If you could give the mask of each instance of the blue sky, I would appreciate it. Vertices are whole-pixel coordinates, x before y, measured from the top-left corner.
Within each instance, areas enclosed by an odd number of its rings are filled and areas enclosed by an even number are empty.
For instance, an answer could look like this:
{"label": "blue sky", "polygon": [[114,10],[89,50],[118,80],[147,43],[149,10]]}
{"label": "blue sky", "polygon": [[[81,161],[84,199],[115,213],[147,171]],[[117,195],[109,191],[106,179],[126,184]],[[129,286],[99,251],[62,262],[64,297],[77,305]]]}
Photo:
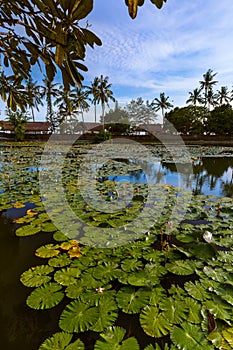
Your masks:
{"label": "blue sky", "polygon": [[[175,106],[184,106],[186,101],[189,96],[188,92],[199,86],[199,82],[204,74],[209,68],[218,73],[215,78],[219,81],[216,89],[226,85],[231,91],[233,80],[233,47],[232,43],[233,27],[232,17],[233,13],[233,0],[197,0],[193,1],[187,0],[168,0],[162,10],[158,10],[149,0],[145,0],[145,5],[139,8],[137,18],[132,20],[129,16],[123,0],[94,0],[94,9],[87,19],[92,26],[91,30],[101,38],[103,45],[94,49],[88,49],[85,63],[89,69],[85,76],[85,83],[89,84],[97,76],[103,75],[109,77],[114,95],[121,106],[138,97],[151,100],[163,92],[168,96]],[[87,120],[93,120],[93,114],[92,110],[86,115]],[[43,119],[43,107],[37,118]]]}

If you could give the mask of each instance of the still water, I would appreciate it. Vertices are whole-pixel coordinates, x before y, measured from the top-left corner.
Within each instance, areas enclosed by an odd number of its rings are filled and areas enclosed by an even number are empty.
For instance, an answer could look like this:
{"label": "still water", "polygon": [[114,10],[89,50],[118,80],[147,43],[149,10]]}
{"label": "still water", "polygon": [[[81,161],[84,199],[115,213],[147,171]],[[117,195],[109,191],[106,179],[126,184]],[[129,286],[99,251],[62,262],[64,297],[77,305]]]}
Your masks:
{"label": "still water", "polygon": [[[34,255],[35,250],[42,245],[53,242],[51,234],[42,234],[29,237],[20,238],[15,236],[16,225],[13,222],[13,217],[22,217],[29,207],[21,209],[13,209],[4,213],[0,214],[0,262],[1,266],[0,279],[0,299],[1,297],[0,309],[1,348],[5,350],[17,350],[22,348],[25,350],[36,350],[44,339],[60,329],[57,327],[58,317],[62,310],[63,306],[61,305],[50,311],[39,311],[33,310],[26,306],[25,301],[31,289],[23,286],[19,280],[20,274],[26,270],[31,266],[41,264],[41,260]],[[139,171],[133,174],[129,174],[128,181],[135,182],[143,182],[147,181],[170,184],[174,186],[182,184],[184,187],[191,188],[194,194],[201,194],[233,197],[233,157],[203,157],[195,160],[193,164],[193,172],[192,176],[186,174],[185,167],[183,173],[177,175],[176,164],[163,162],[150,164],[147,169],[147,180],[144,174]],[[125,180],[119,177],[114,180],[119,181]]]}

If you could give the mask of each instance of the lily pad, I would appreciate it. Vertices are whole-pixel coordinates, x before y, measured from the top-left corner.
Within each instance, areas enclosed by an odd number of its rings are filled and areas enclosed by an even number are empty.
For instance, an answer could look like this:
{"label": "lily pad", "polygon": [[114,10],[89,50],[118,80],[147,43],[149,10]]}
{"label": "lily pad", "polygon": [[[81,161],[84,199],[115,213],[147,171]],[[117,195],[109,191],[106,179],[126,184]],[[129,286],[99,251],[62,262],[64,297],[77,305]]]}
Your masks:
{"label": "lily pad", "polygon": [[78,268],[73,267],[69,267],[60,270],[56,272],[54,276],[54,280],[58,283],[64,286],[68,286],[72,285],[76,283],[79,276],[80,276],[81,272]]}
{"label": "lily pad", "polygon": [[120,308],[126,313],[132,314],[133,313],[138,313],[148,302],[150,298],[150,294],[149,290],[147,290],[141,289],[137,290],[133,287],[127,286],[126,287],[122,287],[117,294],[116,301],[117,299],[118,307]]}
{"label": "lily pad", "polygon": [[54,271],[53,267],[46,265],[38,265],[40,266],[33,267],[21,274],[20,280],[25,286],[30,287],[38,287],[50,281],[51,279],[51,277],[47,275]]}
{"label": "lily pad", "polygon": [[60,253],[59,246],[60,245],[48,244],[46,245],[41,247],[37,249],[35,255],[42,258],[50,258],[56,256]]}
{"label": "lily pad", "polygon": [[126,330],[121,327],[111,327],[104,333],[100,334],[101,338],[101,339],[96,341],[94,348],[94,350],[108,350],[112,349],[125,350],[140,350],[139,345],[136,339],[137,338],[131,337],[125,340],[123,340],[125,335]]}
{"label": "lily pad", "polygon": [[63,298],[64,296],[63,292],[61,292],[61,286],[56,283],[52,282],[39,287],[34,290],[28,297],[26,301],[27,305],[32,308],[35,309],[48,309],[53,307],[59,304]]}
{"label": "lily pad", "polygon": [[155,306],[146,306],[142,311],[140,314],[140,323],[143,329],[146,334],[152,337],[159,338],[164,336],[168,334],[172,328],[172,324],[167,320],[165,315],[161,312],[159,312],[159,309]]}

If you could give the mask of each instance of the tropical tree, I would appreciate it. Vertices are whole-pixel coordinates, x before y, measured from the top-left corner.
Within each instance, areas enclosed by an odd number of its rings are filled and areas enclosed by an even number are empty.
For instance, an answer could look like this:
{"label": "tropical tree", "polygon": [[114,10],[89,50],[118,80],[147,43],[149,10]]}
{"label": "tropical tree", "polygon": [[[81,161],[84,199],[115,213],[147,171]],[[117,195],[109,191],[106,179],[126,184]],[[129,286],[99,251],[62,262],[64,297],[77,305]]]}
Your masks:
{"label": "tropical tree", "polygon": [[54,129],[57,123],[57,122],[54,111],[53,110],[53,100],[57,97],[58,97],[60,92],[58,88],[60,84],[56,83],[55,83],[46,76],[44,76],[43,80],[42,80],[44,85],[40,87],[41,91],[41,96],[42,98],[45,97],[46,101],[47,108],[46,113],[46,120],[52,124],[52,128]]}
{"label": "tropical tree", "polygon": [[54,103],[58,108],[58,113],[60,122],[68,122],[75,118],[76,118],[77,111],[74,109],[75,93],[70,90],[68,90],[60,86],[60,91],[59,96],[55,99]]}
{"label": "tropical tree", "polygon": [[162,114],[163,119],[162,124],[164,124],[164,114],[166,109],[170,109],[174,106],[167,100],[169,100],[169,96],[165,96],[165,95],[164,91],[163,93],[160,93],[160,98],[154,98],[152,102],[151,101],[151,106],[155,111],[159,111],[161,108]]}
{"label": "tropical tree", "polygon": [[88,92],[84,87],[75,87],[71,92],[74,97],[73,104],[73,108],[79,112],[77,113],[80,113],[82,118],[82,122],[84,122],[84,114],[85,110],[86,112],[88,111],[90,106],[88,102],[89,101]]}
{"label": "tropical tree", "polygon": [[210,109],[210,105],[208,101],[209,99],[210,101],[211,94],[213,91],[213,86],[217,84],[218,81],[213,79],[215,77],[217,73],[213,73],[213,70],[209,69],[204,75],[203,73],[203,80],[201,81],[199,81],[201,89],[204,89],[204,103],[206,107],[208,103],[208,105]]}
{"label": "tropical tree", "polygon": [[112,84],[109,83],[109,77],[107,76],[103,77],[103,75],[101,75],[99,81],[98,90],[96,94],[97,102],[98,100],[101,104],[102,111],[101,120],[103,124],[103,128],[104,128],[105,122],[104,117],[105,119],[105,111],[106,105],[109,106],[108,102],[111,100],[114,102],[115,102],[115,98],[113,97],[113,93],[111,89]]}
{"label": "tropical tree", "polygon": [[141,124],[149,124],[154,122],[157,118],[157,114],[155,110],[156,109],[151,108],[149,101],[145,101],[141,98],[143,97],[140,97],[135,100],[131,100],[129,104],[127,104],[126,109],[127,112],[132,126],[138,126]]}
{"label": "tropical tree", "polygon": [[14,75],[8,76],[5,75],[4,71],[0,71],[0,95],[4,103],[5,101],[6,103],[8,108],[9,108],[13,111],[17,111],[17,105],[24,113],[26,109],[26,106],[29,102],[27,96],[25,93],[24,85],[22,83],[22,78],[20,77],[15,77]]}
{"label": "tropical tree", "polygon": [[14,111],[13,111],[9,108],[8,107],[6,111],[7,119],[13,124],[14,128],[15,140],[18,141],[23,141],[25,137],[25,133],[26,129],[25,128],[25,124],[30,118],[27,114],[20,109],[19,108]]}
{"label": "tropical tree", "polygon": [[225,104],[224,103],[228,104],[232,99],[232,97],[230,95],[230,91],[229,91],[227,86],[221,86],[220,90],[217,90],[217,102],[221,105]]}
{"label": "tropical tree", "polygon": [[99,103],[98,90],[99,82],[99,78],[97,77],[95,77],[93,82],[91,82],[91,86],[89,88],[89,86],[87,87],[89,95],[93,96],[91,100],[94,106],[94,120],[96,124],[97,118],[97,104]]}
{"label": "tropical tree", "polygon": [[37,82],[32,80],[31,75],[26,81],[25,90],[27,97],[27,105],[30,109],[31,110],[32,118],[33,122],[35,122],[34,108],[38,109],[37,110],[38,112],[39,108],[39,104],[40,106],[42,103],[42,96],[40,91],[40,87],[41,86],[37,85]]}
{"label": "tropical tree", "polygon": [[214,92],[212,88],[211,87],[208,91],[206,98],[207,100],[208,109],[210,110],[211,105],[213,107],[214,107],[218,105],[218,100],[217,102],[218,95],[215,93]]}
{"label": "tropical tree", "polygon": [[201,94],[201,89],[196,88],[191,92],[189,92],[189,96],[190,95],[186,102],[188,105],[189,103],[195,106],[198,104],[196,103],[202,104],[204,102],[203,98]]}

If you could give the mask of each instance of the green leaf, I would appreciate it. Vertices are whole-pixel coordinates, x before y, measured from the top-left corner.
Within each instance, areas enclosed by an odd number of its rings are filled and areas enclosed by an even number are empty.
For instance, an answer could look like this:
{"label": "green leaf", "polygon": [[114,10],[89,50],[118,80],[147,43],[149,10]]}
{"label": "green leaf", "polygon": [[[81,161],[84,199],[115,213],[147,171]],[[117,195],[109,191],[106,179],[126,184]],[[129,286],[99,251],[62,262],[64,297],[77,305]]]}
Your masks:
{"label": "green leaf", "polygon": [[132,314],[133,313],[137,313],[149,302],[150,298],[150,291],[148,290],[140,289],[136,291],[137,290],[133,287],[127,286],[126,287],[122,287],[117,294],[116,298],[118,305],[119,309],[120,308],[126,313]]}
{"label": "green leaf", "polygon": [[118,316],[118,309],[116,304],[114,300],[103,294],[99,300],[98,306],[99,310],[99,317],[97,322],[94,326],[90,327],[90,329],[96,332],[102,332],[107,328],[113,325]]}
{"label": "green leaf", "polygon": [[36,226],[30,225],[26,225],[24,226],[23,226],[17,229],[15,233],[16,233],[16,235],[20,237],[33,235],[39,233],[41,230],[42,229],[38,226],[34,227]]}
{"label": "green leaf", "polygon": [[209,344],[199,326],[186,322],[184,322],[181,329],[181,327],[174,326],[171,331],[171,339],[176,346],[180,349],[187,350],[195,349],[196,350],[214,350],[213,346]]}
{"label": "green leaf", "polygon": [[72,334],[69,334],[64,332],[61,332],[53,334],[53,336],[45,340],[40,346],[38,350],[65,350],[67,346],[70,342],[72,338]]}
{"label": "green leaf", "polygon": [[99,311],[98,307],[89,306],[88,304],[85,304],[79,301],[75,300],[66,306],[60,317],[59,325],[62,330],[69,332],[82,332],[88,329],[92,326],[98,321],[99,315]]}
{"label": "green leaf", "polygon": [[195,271],[195,264],[192,262],[185,260],[176,260],[175,262],[165,264],[168,271],[178,275],[189,275],[194,273]]}
{"label": "green leaf", "polygon": [[216,318],[222,319],[230,325],[231,325],[232,315],[232,307],[224,301],[219,298],[220,297],[214,296],[213,296],[212,300],[210,300],[206,301],[204,305],[205,305],[206,309],[210,311],[211,314]]}
{"label": "green leaf", "polygon": [[155,306],[146,306],[142,311],[140,314],[140,323],[145,333],[150,336],[157,338],[162,337],[168,334],[171,329],[172,325],[166,318],[164,314],[158,311],[160,310]]}
{"label": "green leaf", "polygon": [[228,328],[223,330],[222,333],[222,334],[224,338],[230,346],[232,349],[233,347],[233,327],[229,328],[231,327]]}
{"label": "green leaf", "polygon": [[78,268],[70,267],[59,270],[59,271],[56,272],[54,276],[54,280],[58,283],[65,286],[69,286],[74,284],[77,282],[77,278],[80,276],[81,272]]}
{"label": "green leaf", "polygon": [[184,301],[173,299],[172,297],[168,297],[168,298],[165,299],[165,298],[159,303],[160,309],[163,310],[163,316],[171,323],[176,323],[178,324],[182,322],[187,316],[187,307]]}
{"label": "green leaf", "polygon": [[39,287],[34,290],[28,297],[26,301],[27,305],[32,308],[35,309],[48,309],[58,305],[65,295],[60,291],[62,287],[60,286],[56,283],[49,283],[47,284]]}
{"label": "green leaf", "polygon": [[140,349],[137,340],[133,337],[123,340],[125,335],[126,330],[120,327],[111,327],[104,333],[100,334],[100,335],[102,339],[96,341],[94,348],[94,350],[108,350],[112,349],[117,350],[138,350]]}
{"label": "green leaf", "polygon": [[186,282],[184,285],[185,290],[195,299],[202,301],[210,298],[210,293],[206,291],[206,290],[199,281],[197,281],[194,283],[190,281],[191,282]]}
{"label": "green leaf", "polygon": [[40,266],[33,267],[21,274],[20,280],[25,286],[30,287],[38,287],[50,281],[51,279],[51,277],[47,275],[54,271],[53,267],[51,267],[47,265],[38,265]]}
{"label": "green leaf", "polygon": [[59,255],[54,257],[50,259],[49,258],[48,264],[53,267],[64,267],[70,265],[72,261],[67,254],[59,254]]}
{"label": "green leaf", "polygon": [[46,245],[41,247],[37,249],[35,255],[42,258],[48,258],[53,257],[59,254],[60,253],[59,246],[60,245],[48,244]]}
{"label": "green leaf", "polygon": [[85,350],[84,343],[79,339],[78,338],[75,342],[69,345],[64,349],[66,350]]}

